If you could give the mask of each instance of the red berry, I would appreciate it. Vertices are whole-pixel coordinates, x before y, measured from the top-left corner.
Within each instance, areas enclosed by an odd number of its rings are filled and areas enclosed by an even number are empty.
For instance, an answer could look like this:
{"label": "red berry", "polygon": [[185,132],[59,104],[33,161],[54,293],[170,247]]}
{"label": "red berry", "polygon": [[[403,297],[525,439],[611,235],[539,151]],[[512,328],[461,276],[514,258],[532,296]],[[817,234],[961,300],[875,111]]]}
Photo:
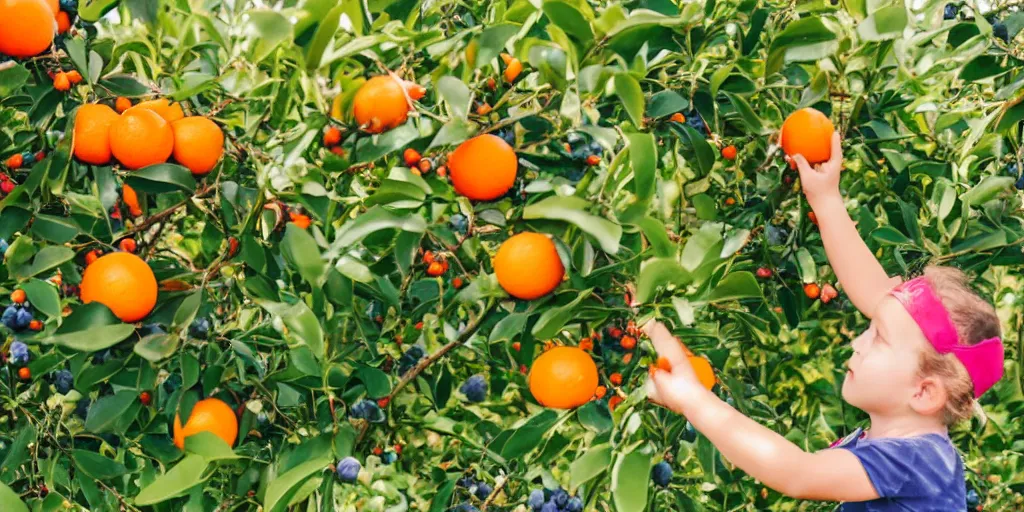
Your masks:
{"label": "red berry", "polygon": [[44,159],[45,157],[45,153],[44,151],[40,151],[35,154],[35,161],[38,162]]}
{"label": "red berry", "polygon": [[10,194],[14,190],[16,186],[13,181],[3,181],[0,185],[0,190],[5,194]]}
{"label": "red berry", "polygon": [[39,331],[43,329],[43,323],[39,320],[35,320],[35,319],[30,321],[29,328],[30,329],[34,331]]}
{"label": "red berry", "polygon": [[403,448],[401,444],[395,444],[393,447],[393,449],[396,453],[397,454],[401,454]]}
{"label": "red berry", "polygon": [[616,386],[621,385],[622,381],[623,378],[621,374],[616,372],[617,373],[612,373],[609,378],[610,382]]}
{"label": "red berry", "polygon": [[737,148],[733,145],[729,145],[722,149],[721,153],[723,157],[728,160],[735,160],[737,153]]}
{"label": "red berry", "polygon": [[11,300],[18,304],[24,303],[27,299],[27,295],[25,291],[21,289],[18,289],[11,293]]}
{"label": "red berry", "polygon": [[232,236],[228,240],[229,250],[228,257],[230,258],[237,254],[239,247],[239,243],[238,239]]}
{"label": "red berry", "polygon": [[773,274],[772,270],[766,267],[759,267],[756,272],[757,277],[764,279],[770,278]]}
{"label": "red berry", "polygon": [[332,126],[325,131],[323,138],[323,142],[324,146],[329,147],[335,146],[340,143],[342,135],[341,130],[336,127]]}
{"label": "red berry", "polygon": [[818,226],[818,220],[815,213],[813,211],[809,211],[807,215],[810,221],[816,226]]}
{"label": "red berry", "polygon": [[422,158],[419,152],[412,148],[407,148],[403,154],[403,158],[407,167],[413,167],[417,165]]}
{"label": "red berry", "polygon": [[383,449],[380,447],[375,447],[372,451],[373,454],[378,456],[382,454],[383,453]]}
{"label": "red berry", "polygon": [[463,280],[459,277],[457,277],[453,279],[452,284],[457,290],[463,286]]}
{"label": "red berry", "polygon": [[125,252],[131,253],[135,253],[136,249],[137,249],[137,245],[134,239],[130,238],[126,238],[121,240],[119,244],[120,249]]}
{"label": "red berry", "polygon": [[70,89],[71,83],[67,73],[63,72],[59,72],[54,76],[53,81],[53,86],[55,90],[62,91],[66,91]]}
{"label": "red berry", "polygon": [[586,158],[586,164],[590,166],[595,166],[599,164],[601,160],[601,158],[597,155],[592,155],[594,154],[590,155]]}
{"label": "red berry", "polygon": [[435,256],[432,251],[426,251],[423,255],[422,259],[424,263],[429,264],[435,261]]}
{"label": "red berry", "polygon": [[152,402],[152,394],[148,391],[142,391],[139,396],[140,402],[145,406],[150,406]]}
{"label": "red berry", "polygon": [[517,352],[521,350],[521,343],[517,341],[518,342],[513,342],[512,346],[513,350],[517,351]]}
{"label": "red berry", "polygon": [[385,397],[378,400],[377,403],[379,407],[383,408],[387,407],[390,401],[389,397]]}
{"label": "red berry", "polygon": [[623,349],[630,350],[635,349],[637,342],[636,338],[632,336],[627,335],[622,337],[620,341],[620,345]]}
{"label": "red berry", "polygon": [[819,298],[821,292],[820,288],[817,284],[813,283],[809,283],[804,285],[804,289],[805,295],[809,298],[813,300]]}
{"label": "red berry", "polygon": [[27,367],[23,367],[18,370],[18,375],[20,379],[26,381],[31,379],[31,372],[29,368]]}
{"label": "red berry", "polygon": [[13,169],[17,169],[21,167],[23,163],[23,158],[22,154],[18,153],[9,157],[5,163],[8,168]]}
{"label": "red berry", "polygon": [[432,277],[436,277],[442,275],[445,271],[445,266],[441,262],[437,261],[432,261],[429,265],[427,269],[427,275]]}

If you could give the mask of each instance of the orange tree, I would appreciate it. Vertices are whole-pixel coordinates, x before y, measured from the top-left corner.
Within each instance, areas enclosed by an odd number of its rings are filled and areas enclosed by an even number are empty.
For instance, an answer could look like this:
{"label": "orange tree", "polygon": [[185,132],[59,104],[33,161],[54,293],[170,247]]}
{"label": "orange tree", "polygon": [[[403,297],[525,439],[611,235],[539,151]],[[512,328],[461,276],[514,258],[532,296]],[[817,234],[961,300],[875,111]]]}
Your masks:
{"label": "orange tree", "polygon": [[[837,394],[850,337],[866,326],[835,282],[794,172],[783,161],[778,132],[788,114],[809,106],[823,113],[843,136],[847,159],[842,188],[860,233],[892,274],[911,274],[930,261],[961,266],[1001,311],[1008,349],[1007,375],[982,402],[987,415],[952,432],[967,464],[970,507],[1007,511],[1021,504],[1021,317],[1024,73],[1019,1],[945,2],[720,0],[707,2],[540,0],[461,2],[285,0],[273,10],[245,3],[75,0],[0,0],[0,158],[3,318],[0,375],[0,510],[522,510],[553,499],[558,510],[758,510],[798,506],[735,470],[684,418],[646,404],[642,383],[653,354],[633,323],[657,315],[713,367],[716,393],[808,450],[821,449],[865,420]],[[816,135],[800,126],[785,137],[798,146]],[[579,348],[553,352],[532,376],[534,359],[557,345]],[[829,510],[832,504],[802,504],[801,510]]]}

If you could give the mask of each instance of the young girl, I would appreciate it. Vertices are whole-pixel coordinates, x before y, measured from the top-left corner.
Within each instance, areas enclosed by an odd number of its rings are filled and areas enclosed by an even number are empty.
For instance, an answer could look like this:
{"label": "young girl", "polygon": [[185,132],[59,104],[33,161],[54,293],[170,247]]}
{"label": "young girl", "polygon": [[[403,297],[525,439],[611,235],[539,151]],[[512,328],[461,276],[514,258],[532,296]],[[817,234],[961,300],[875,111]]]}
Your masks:
{"label": "young girl", "polygon": [[972,415],[975,401],[1003,376],[1003,352],[998,319],[992,306],[972,292],[960,270],[940,267],[927,267],[923,276],[901,283],[899,278],[889,278],[860,237],[845,208],[838,186],[843,161],[838,133],[833,138],[831,160],[813,169],[801,155],[795,156],[804,192],[818,219],[823,242],[832,267],[854,305],[872,321],[869,328],[852,341],[852,354],[842,389],[843,399],[870,415],[870,431],[859,430],[825,450],[812,454],[741,414],[701,385],[689,364],[682,344],[658,321],[643,326],[659,354],[671,363],[671,371],[653,369],[648,387],[649,399],[684,415],[731,462],[776,491],[795,498],[844,502],[842,511],[885,511],[946,512],[966,509],[963,463],[948,436],[947,427]]}

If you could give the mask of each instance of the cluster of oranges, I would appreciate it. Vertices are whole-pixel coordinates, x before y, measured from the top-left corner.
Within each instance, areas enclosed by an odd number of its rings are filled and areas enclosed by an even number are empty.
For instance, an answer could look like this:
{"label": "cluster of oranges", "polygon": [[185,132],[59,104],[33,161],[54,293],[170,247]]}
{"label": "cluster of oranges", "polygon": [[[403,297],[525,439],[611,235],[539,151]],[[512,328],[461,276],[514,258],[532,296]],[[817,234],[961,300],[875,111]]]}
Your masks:
{"label": "cluster of oranges", "polygon": [[425,251],[421,259],[426,266],[426,272],[428,276],[437,277],[445,274],[449,270],[449,265],[445,257],[436,255],[433,251]]}
{"label": "cluster of oranges", "polygon": [[72,15],[62,9],[59,0],[0,0],[0,19],[5,20],[0,26],[0,53],[15,58],[26,58],[35,56],[49,49],[53,43],[56,34],[63,34],[70,29],[72,22]]}
{"label": "cluster of oranges", "polygon": [[340,145],[343,133],[340,128],[333,126],[329,126],[324,131],[322,140],[324,147],[328,148],[332,153],[342,158],[345,154],[344,150]]}
{"label": "cluster of oranges", "polygon": [[[164,99],[154,99],[124,109],[120,115],[108,106],[101,103],[81,105],[76,115],[74,129],[74,154],[80,161],[95,165],[108,165],[114,158],[128,169],[135,170],[151,165],[167,162],[172,155],[177,162],[190,170],[193,175],[204,175],[214,168],[224,152],[224,134],[220,127],[208,118],[200,116],[185,116],[180,104]],[[118,99],[119,108],[126,106]]]}
{"label": "cluster of oranges", "polygon": [[53,87],[59,91],[66,91],[70,90],[71,86],[80,83],[83,79],[82,75],[76,70],[70,70],[68,71],[59,71],[55,72],[51,71],[49,74],[53,82]]}
{"label": "cluster of oranges", "polygon": [[[433,161],[429,158],[424,158],[415,148],[407,148],[403,153],[403,161],[411,170],[415,175],[423,175],[429,173],[433,168]],[[448,174],[447,166],[441,165],[436,168],[437,177],[446,178]]]}

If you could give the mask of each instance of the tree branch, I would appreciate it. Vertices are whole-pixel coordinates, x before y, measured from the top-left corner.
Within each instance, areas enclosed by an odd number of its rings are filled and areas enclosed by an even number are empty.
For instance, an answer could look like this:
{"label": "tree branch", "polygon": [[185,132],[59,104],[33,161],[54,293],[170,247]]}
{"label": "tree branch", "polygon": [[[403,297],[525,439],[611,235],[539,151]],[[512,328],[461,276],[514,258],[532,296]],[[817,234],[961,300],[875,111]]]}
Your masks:
{"label": "tree branch", "polygon": [[505,485],[510,478],[506,476],[499,481],[490,494],[483,503],[480,508],[480,512],[486,512],[488,507],[502,490]]}
{"label": "tree branch", "polygon": [[195,192],[195,194],[164,210],[148,217],[145,220],[124,233],[123,236],[129,236],[139,232],[144,231],[154,224],[163,220],[171,216],[176,211],[186,204],[192,199],[205,197],[213,188],[209,186],[205,186]]}

